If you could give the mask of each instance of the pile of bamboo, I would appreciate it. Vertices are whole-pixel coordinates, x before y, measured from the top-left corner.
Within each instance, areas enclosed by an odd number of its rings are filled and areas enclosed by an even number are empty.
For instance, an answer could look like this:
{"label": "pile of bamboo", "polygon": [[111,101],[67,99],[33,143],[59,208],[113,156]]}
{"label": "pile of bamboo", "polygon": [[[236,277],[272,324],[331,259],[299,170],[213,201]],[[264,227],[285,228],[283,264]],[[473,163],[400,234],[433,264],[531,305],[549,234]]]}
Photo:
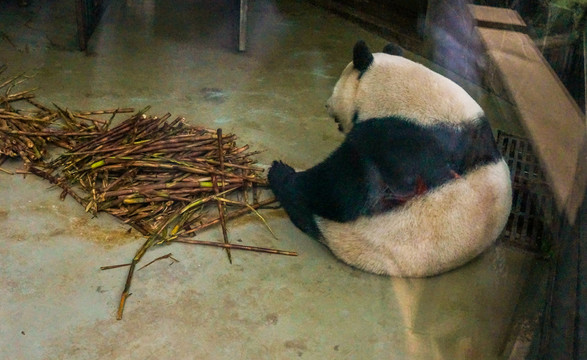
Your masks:
{"label": "pile of bamboo", "polygon": [[[128,108],[85,112],[74,112],[54,105],[54,110],[35,102],[33,90],[15,93],[10,91],[26,77],[18,76],[0,83],[0,91],[5,90],[5,95],[0,98],[0,166],[7,157],[20,157],[25,163],[25,173],[33,173],[60,187],[62,199],[69,195],[92,213],[107,212],[134,228],[148,238],[128,264],[129,270],[118,312],[120,320],[136,265],[151,246],[173,241],[223,247],[232,263],[230,249],[238,249],[292,255],[297,253],[271,249],[232,244],[228,241],[226,221],[252,211],[264,221],[255,209],[273,203],[274,198],[259,201],[257,188],[267,185],[262,169],[255,166],[248,145],[237,147],[235,134],[222,134],[222,129],[215,130],[187,125],[182,117],[170,121],[170,113],[160,117],[147,115],[148,108],[138,112]],[[189,239],[198,231],[218,223],[222,226],[223,242],[207,242]],[[47,151],[50,144],[62,148],[61,155],[48,160]],[[113,121],[117,114],[135,113],[113,127]],[[32,110],[17,109],[22,102],[33,106]],[[228,212],[228,207],[237,209]]]}
{"label": "pile of bamboo", "polygon": [[[213,130],[185,125],[181,117],[169,122],[170,113],[162,117],[148,116],[142,110],[110,130],[95,134],[47,164],[46,174],[60,173],[53,181],[56,183],[78,184],[87,196],[78,199],[89,213],[105,211],[121,219],[145,235],[152,235],[181,210],[188,215],[182,216],[182,223],[191,224],[202,216],[199,211],[194,211],[219,194],[226,195],[237,190],[242,190],[245,196],[254,185],[266,185],[261,175],[262,169],[252,166],[251,152],[247,152],[248,146],[237,147],[234,134],[223,135],[221,130]],[[35,167],[34,172],[43,176],[43,170]],[[190,212],[183,209],[190,204]],[[69,187],[66,192],[73,193]]]}
{"label": "pile of bamboo", "polygon": [[[34,134],[44,131],[55,119],[53,112],[45,112],[41,108],[31,111],[19,111],[13,107],[14,103],[24,100],[32,101],[33,95],[31,90],[12,93],[13,88],[26,79],[25,75],[20,75],[0,82],[0,91],[4,91],[4,95],[0,95],[0,166],[9,157],[20,157],[26,162],[30,162],[40,160],[46,153],[46,147],[47,143],[45,138]],[[0,75],[6,70],[6,66],[0,67]]]}

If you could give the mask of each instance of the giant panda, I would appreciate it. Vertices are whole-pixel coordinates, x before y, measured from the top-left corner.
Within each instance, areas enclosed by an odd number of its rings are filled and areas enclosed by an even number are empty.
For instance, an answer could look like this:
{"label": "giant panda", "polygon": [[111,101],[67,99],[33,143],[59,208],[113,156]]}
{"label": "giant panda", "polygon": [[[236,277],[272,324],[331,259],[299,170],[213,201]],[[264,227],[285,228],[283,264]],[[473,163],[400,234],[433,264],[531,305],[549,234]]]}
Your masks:
{"label": "giant panda", "polygon": [[333,254],[349,265],[374,273],[400,277],[425,277],[442,273],[467,263],[493,244],[505,225],[510,211],[512,194],[509,169],[498,150],[489,124],[482,109],[465,90],[449,79],[401,55],[401,48],[390,44],[380,53],[371,53],[364,41],[358,41],[353,50],[353,60],[343,71],[326,106],[329,113],[346,137],[341,145],[322,162],[307,170],[298,172],[281,161],[274,161],[268,173],[270,187],[291,220],[299,229],[329,247]]}

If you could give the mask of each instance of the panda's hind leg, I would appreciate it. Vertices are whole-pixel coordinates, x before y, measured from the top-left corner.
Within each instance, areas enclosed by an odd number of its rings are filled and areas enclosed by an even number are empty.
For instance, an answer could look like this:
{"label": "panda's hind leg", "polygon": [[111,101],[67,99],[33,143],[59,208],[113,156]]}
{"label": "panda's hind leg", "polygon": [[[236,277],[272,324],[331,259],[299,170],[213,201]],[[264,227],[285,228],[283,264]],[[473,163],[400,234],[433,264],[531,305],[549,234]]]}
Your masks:
{"label": "panda's hind leg", "polygon": [[314,218],[314,214],[306,204],[304,195],[296,185],[296,179],[297,175],[294,169],[280,161],[274,161],[268,173],[268,178],[271,189],[283,208],[284,208],[294,225],[310,236],[320,241],[322,236]]}

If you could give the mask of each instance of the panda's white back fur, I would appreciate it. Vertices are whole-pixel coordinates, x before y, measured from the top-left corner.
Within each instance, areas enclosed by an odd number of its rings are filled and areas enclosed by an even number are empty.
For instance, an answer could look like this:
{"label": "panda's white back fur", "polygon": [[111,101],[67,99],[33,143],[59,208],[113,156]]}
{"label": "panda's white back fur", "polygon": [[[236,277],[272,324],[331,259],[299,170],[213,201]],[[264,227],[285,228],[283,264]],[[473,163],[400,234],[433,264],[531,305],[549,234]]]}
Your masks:
{"label": "panda's white back fur", "polygon": [[[400,56],[396,56],[382,53],[373,53],[373,62],[368,71],[364,73],[359,81],[356,76],[358,72],[351,63],[345,68],[333,91],[333,95],[328,101],[328,110],[338,109],[344,131],[350,131],[350,121],[358,109],[358,121],[395,115],[402,116],[408,119],[417,119],[419,124],[426,125],[432,125],[440,122],[458,124],[480,118],[483,114],[483,110],[473,98],[463,89],[451,80],[431,70],[420,64]],[[377,92],[372,89],[383,88],[388,91]]]}
{"label": "panda's white back fur", "polygon": [[437,274],[462,265],[481,253],[493,243],[507,222],[512,198],[508,166],[503,160],[495,164],[481,167],[461,178],[450,182],[421,196],[390,212],[371,217],[361,217],[352,222],[340,223],[320,218],[316,219],[325,241],[334,254],[346,263],[371,272],[403,277],[422,277]]}

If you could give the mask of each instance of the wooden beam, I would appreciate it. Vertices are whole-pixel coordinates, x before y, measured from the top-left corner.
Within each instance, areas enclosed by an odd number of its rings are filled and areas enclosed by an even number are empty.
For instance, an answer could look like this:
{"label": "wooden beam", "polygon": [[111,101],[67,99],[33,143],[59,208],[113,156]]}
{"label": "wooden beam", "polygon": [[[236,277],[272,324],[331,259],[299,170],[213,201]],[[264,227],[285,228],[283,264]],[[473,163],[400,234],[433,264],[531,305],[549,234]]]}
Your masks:
{"label": "wooden beam", "polygon": [[526,31],[526,24],[517,12],[510,9],[468,4],[469,10],[479,27],[509,30],[524,32]]}
{"label": "wooden beam", "polygon": [[585,194],[587,163],[584,150],[587,138],[584,115],[528,35],[518,32],[478,27],[476,28],[486,49],[491,66],[488,82],[501,83],[501,89],[497,89],[516,106],[523,126],[532,142],[536,153],[540,158],[542,167],[553,190],[558,208],[566,213],[572,225]]}

